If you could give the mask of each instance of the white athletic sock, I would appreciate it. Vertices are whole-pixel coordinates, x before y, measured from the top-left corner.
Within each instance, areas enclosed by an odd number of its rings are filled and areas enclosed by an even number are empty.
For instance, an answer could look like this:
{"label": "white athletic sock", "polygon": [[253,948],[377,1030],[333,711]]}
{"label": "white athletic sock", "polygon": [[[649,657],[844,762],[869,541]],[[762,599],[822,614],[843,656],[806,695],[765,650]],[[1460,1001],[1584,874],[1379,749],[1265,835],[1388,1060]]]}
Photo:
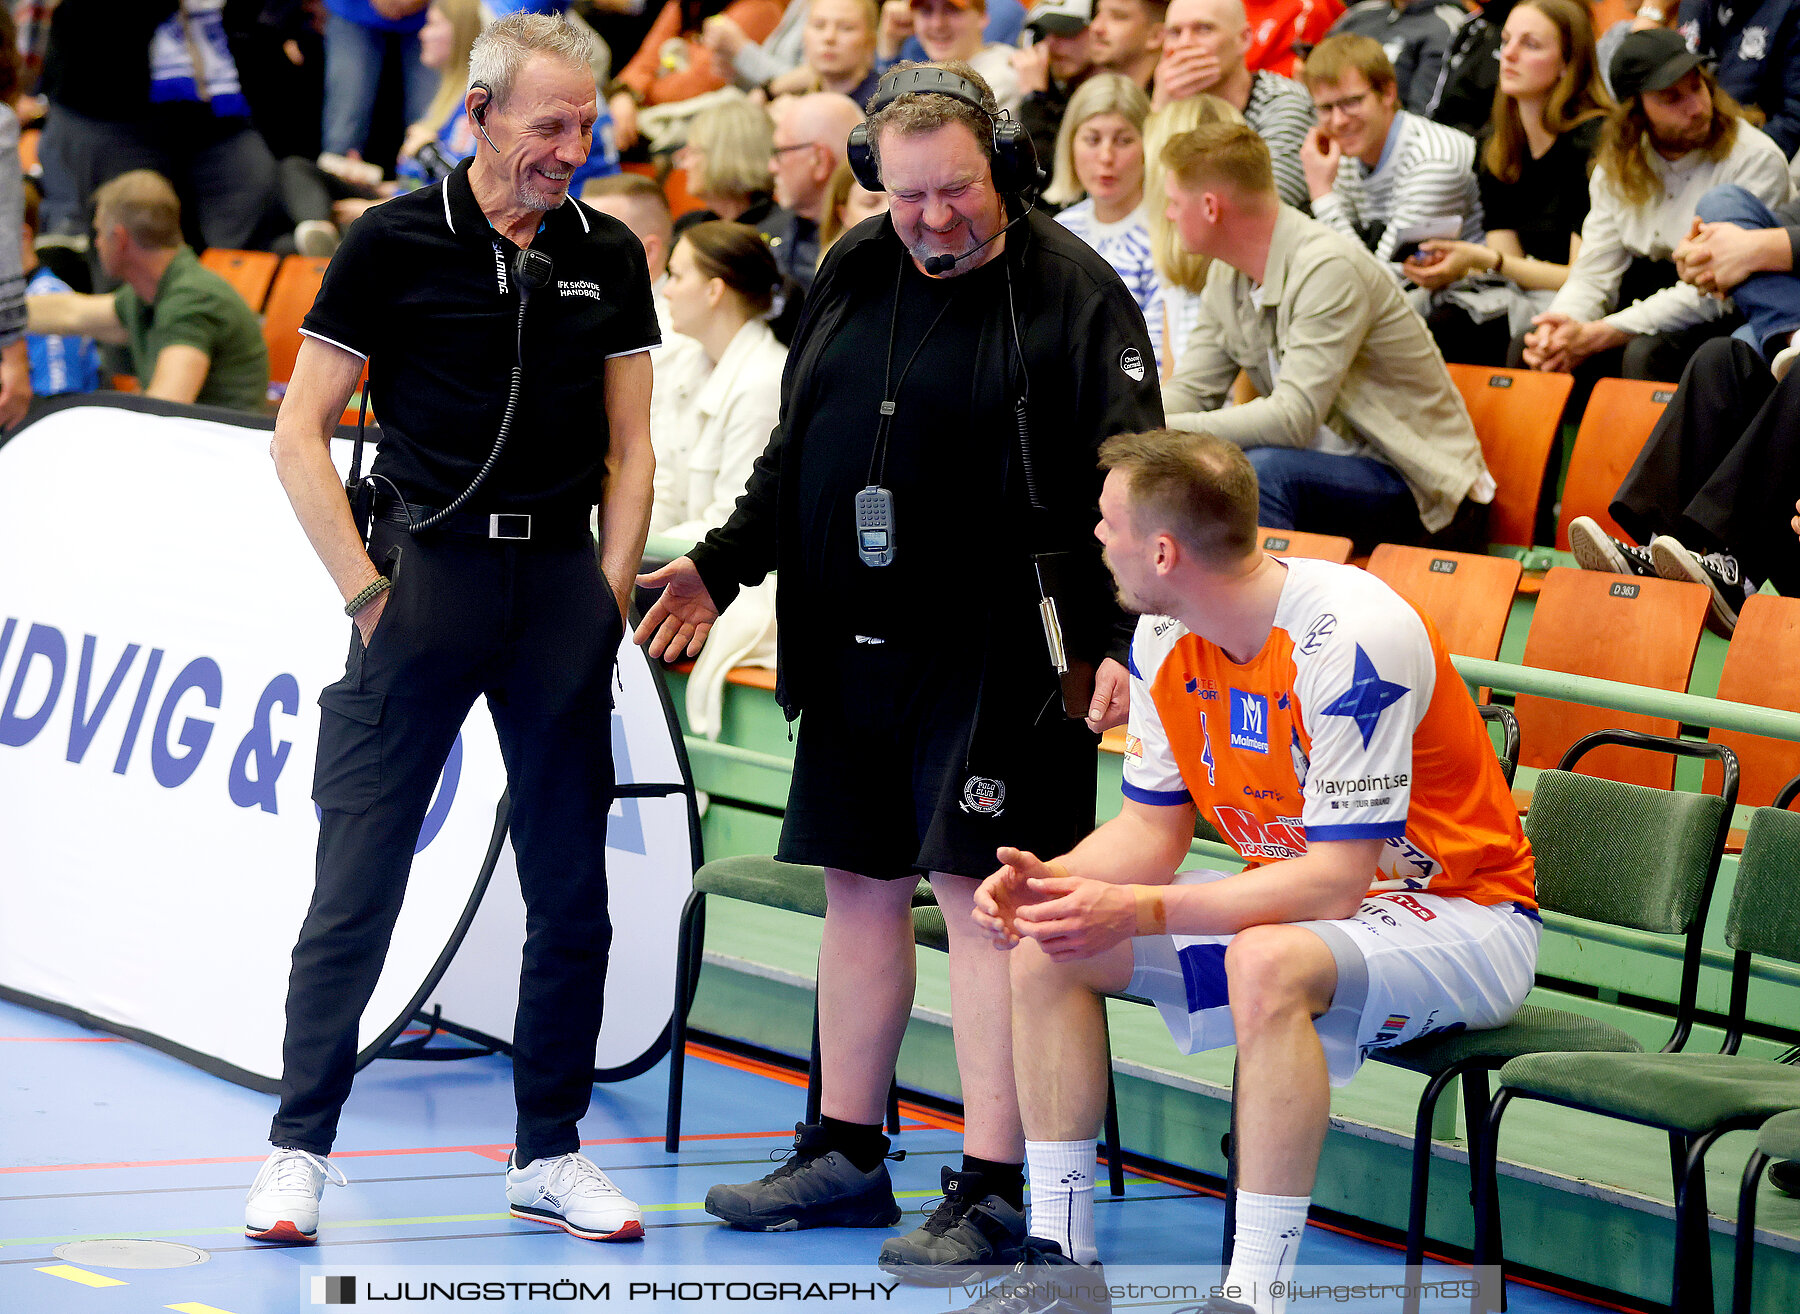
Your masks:
{"label": "white athletic sock", "polygon": [[[1238,1190],[1234,1250],[1225,1285],[1238,1288],[1243,1294],[1232,1297],[1253,1307],[1260,1314],[1282,1314],[1287,1304],[1285,1285],[1291,1281],[1306,1220],[1309,1198],[1265,1195]],[[1271,1284],[1282,1283],[1284,1293],[1279,1299],[1270,1295]]]}
{"label": "white athletic sock", "polygon": [[1045,1142],[1027,1140],[1025,1148],[1030,1192],[1029,1234],[1057,1242],[1066,1256],[1080,1263],[1091,1264],[1098,1259],[1094,1226],[1094,1184],[1097,1159],[1097,1140]]}

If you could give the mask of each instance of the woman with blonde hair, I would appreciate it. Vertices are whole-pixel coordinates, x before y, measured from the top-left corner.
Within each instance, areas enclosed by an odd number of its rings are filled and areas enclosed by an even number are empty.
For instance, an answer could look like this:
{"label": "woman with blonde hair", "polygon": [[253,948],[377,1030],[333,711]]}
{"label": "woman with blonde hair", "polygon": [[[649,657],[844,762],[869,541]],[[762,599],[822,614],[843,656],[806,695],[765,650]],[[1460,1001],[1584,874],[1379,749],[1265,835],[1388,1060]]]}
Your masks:
{"label": "woman with blonde hair", "polygon": [[1500,66],[1491,116],[1477,155],[1477,178],[1487,231],[1482,242],[1431,239],[1402,268],[1412,281],[1433,294],[1472,275],[1484,276],[1480,283],[1432,300],[1426,317],[1446,359],[1480,365],[1506,365],[1509,344],[1562,286],[1579,251],[1590,198],[1588,184],[1610,100],[1600,77],[1588,9],[1576,0],[1519,0],[1505,21],[1499,53]]}
{"label": "woman with blonde hair", "polygon": [[1091,75],[1072,95],[1058,132],[1052,181],[1043,196],[1047,202],[1067,206],[1055,218],[1098,253],[1120,274],[1144,317],[1160,369],[1165,356],[1160,280],[1153,260],[1146,211],[1144,126],[1150,114],[1150,99],[1136,83],[1120,74],[1104,72]]}
{"label": "woman with blonde hair", "polygon": [[689,125],[686,143],[675,154],[674,163],[685,170],[688,193],[705,205],[714,217],[755,225],[773,209],[770,164],[773,146],[773,125],[766,111],[746,98],[735,98],[696,114]]}
{"label": "woman with blonde hair", "polygon": [[1152,113],[1145,123],[1144,136],[1146,216],[1153,263],[1162,288],[1162,378],[1172,377],[1177,361],[1200,317],[1200,297],[1211,262],[1208,257],[1194,254],[1182,246],[1178,232],[1167,217],[1166,206],[1158,203],[1164,195],[1163,148],[1175,137],[1210,123],[1243,123],[1242,115],[1224,99],[1204,93],[1182,99]]}

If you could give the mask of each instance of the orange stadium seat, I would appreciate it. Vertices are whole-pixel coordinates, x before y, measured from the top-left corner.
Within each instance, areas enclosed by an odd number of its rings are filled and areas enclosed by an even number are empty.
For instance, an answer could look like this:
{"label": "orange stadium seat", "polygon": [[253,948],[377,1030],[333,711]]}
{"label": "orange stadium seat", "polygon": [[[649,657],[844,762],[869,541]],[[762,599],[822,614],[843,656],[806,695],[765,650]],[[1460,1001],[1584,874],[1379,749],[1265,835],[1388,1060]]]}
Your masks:
{"label": "orange stadium seat", "polygon": [[1372,553],[1367,568],[1432,620],[1451,653],[1489,660],[1496,660],[1523,568],[1515,559],[1440,551],[1428,548],[1381,544]]}
{"label": "orange stadium seat", "polygon": [[1563,488],[1555,545],[1566,552],[1569,548],[1568,525],[1576,516],[1590,516],[1610,535],[1630,541],[1630,537],[1611,519],[1608,509],[1614,495],[1675,392],[1676,384],[1609,378],[1598,381],[1583,413]]}
{"label": "orange stadium seat", "polygon": [[[1793,654],[1800,649],[1800,599],[1758,594],[1745,601],[1723,663],[1717,697],[1724,700],[1800,712],[1800,666],[1793,661]],[[1714,728],[1708,740],[1728,746],[1738,755],[1741,770],[1739,802],[1750,807],[1769,806],[1784,783],[1800,774],[1800,743]],[[1707,789],[1716,789],[1716,766],[1708,765]]]}
{"label": "orange stadium seat", "polygon": [[1573,383],[1571,375],[1451,364],[1448,368],[1468,410],[1497,490],[1489,512],[1488,538],[1491,543],[1513,546],[1532,546],[1546,466]]}
{"label": "orange stadium seat", "polygon": [[299,326],[312,305],[329,262],[328,258],[315,258],[292,255],[282,261],[264,308],[263,333],[268,350],[271,382],[284,384],[290,380],[300,344]]}
{"label": "orange stadium seat", "polygon": [[222,248],[209,248],[200,256],[200,263],[225,279],[249,306],[252,311],[261,312],[282,259],[272,252],[239,250]]}
{"label": "orange stadium seat", "polygon": [[[1548,571],[1537,599],[1523,657],[1523,665],[1685,693],[1710,600],[1703,585],[1557,567]],[[1580,737],[1603,728],[1623,728],[1672,737],[1679,732],[1677,721],[1522,694],[1514,702],[1523,742],[1520,766],[1555,767],[1564,752]],[[1672,788],[1674,761],[1666,755],[1609,746],[1581,759],[1584,773],[1665,789]]]}
{"label": "orange stadium seat", "polygon": [[1337,536],[1316,534],[1290,530],[1258,527],[1260,547],[1271,556],[1317,559],[1343,564],[1349,561],[1353,545],[1350,539]]}

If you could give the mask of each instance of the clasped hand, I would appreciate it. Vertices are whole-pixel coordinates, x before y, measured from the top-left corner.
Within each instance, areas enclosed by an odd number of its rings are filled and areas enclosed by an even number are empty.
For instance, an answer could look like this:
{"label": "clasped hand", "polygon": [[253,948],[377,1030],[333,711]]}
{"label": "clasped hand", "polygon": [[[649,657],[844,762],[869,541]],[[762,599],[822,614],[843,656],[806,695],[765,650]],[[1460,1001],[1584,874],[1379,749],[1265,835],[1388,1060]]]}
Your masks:
{"label": "clasped hand", "polygon": [[1008,951],[1026,937],[1035,940],[1049,957],[1057,961],[1091,957],[1133,936],[1136,931],[1136,898],[1129,887],[1073,876],[1027,852],[1002,846],[996,853],[1003,865],[976,890],[972,915],[976,924],[989,933],[996,947]]}

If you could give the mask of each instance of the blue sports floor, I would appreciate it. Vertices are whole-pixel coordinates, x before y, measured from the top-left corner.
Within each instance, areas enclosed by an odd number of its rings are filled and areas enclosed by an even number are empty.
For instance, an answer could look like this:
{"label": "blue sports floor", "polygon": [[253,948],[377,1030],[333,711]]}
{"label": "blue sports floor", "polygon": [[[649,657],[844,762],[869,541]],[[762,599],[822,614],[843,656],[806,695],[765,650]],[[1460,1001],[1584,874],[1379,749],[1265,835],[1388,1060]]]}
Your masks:
{"label": "blue sports floor", "polygon": [[[958,1310],[979,1292],[880,1291],[873,1258],[886,1232],[829,1230],[759,1236],[727,1230],[700,1209],[709,1184],[759,1177],[789,1140],[804,1099],[793,1077],[723,1058],[691,1057],[682,1152],[667,1156],[661,1142],[666,1066],[631,1081],[597,1088],[584,1129],[587,1151],[644,1210],[644,1242],[598,1245],[507,1216],[500,1179],[512,1122],[510,1063],[499,1056],[449,1063],[378,1061],[359,1075],[332,1159],[351,1180],[348,1189],[326,1188],[319,1245],[281,1249],[247,1241],[241,1231],[243,1193],[264,1156],[273,1100],[206,1075],[152,1049],[0,1002],[0,1314],[287,1314],[342,1302],[343,1288],[312,1279],[351,1276],[364,1283],[362,1305],[395,1299],[383,1308],[582,1308],[735,1303],[730,1282],[760,1306]],[[1217,1281],[1222,1202],[1163,1182],[1134,1178],[1121,1202],[1099,1192],[1098,1238],[1112,1284],[1146,1269],[1141,1299],[1118,1299],[1116,1308],[1194,1311],[1170,1275],[1201,1284]],[[909,1157],[890,1166],[910,1230],[937,1201],[940,1165],[957,1162],[959,1136],[938,1117],[913,1111],[899,1140]],[[179,1241],[208,1253],[206,1262],[175,1269],[125,1269],[63,1262],[52,1251],[62,1243],[101,1236]],[[1313,1225],[1306,1234],[1302,1273],[1346,1281],[1399,1280],[1398,1252]],[[1516,1284],[1508,1290],[1513,1314],[1556,1314],[1595,1307]],[[1291,1311],[1398,1309],[1398,1301],[1322,1297],[1294,1302]],[[1425,1277],[1455,1278],[1460,1270],[1428,1263]],[[631,1291],[633,1280],[669,1290]]]}

